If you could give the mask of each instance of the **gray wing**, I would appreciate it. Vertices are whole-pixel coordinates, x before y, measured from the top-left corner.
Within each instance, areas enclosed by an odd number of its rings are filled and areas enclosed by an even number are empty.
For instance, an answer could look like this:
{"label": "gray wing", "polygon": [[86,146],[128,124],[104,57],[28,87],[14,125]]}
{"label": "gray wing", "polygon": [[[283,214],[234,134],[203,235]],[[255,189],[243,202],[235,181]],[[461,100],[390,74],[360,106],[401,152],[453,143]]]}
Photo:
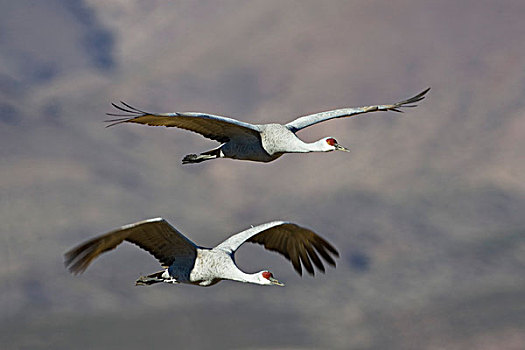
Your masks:
{"label": "gray wing", "polygon": [[147,251],[155,257],[165,267],[170,266],[178,257],[185,258],[191,257],[195,258],[196,254],[196,245],[179,232],[162,218],[155,218],[124,226],[118,229],[83,243],[65,253],[65,265],[71,273],[78,274],[84,272],[92,261],[101,254],[107,251],[114,249],[125,240],[134,244]]}
{"label": "gray wing", "polygon": [[107,127],[123,123],[134,123],[155,126],[176,127],[198,133],[207,138],[223,143],[237,137],[255,137],[258,141],[259,135],[259,128],[255,125],[243,122],[230,118],[210,114],[190,112],[156,114],[143,111],[133,107],[121,101],[123,106],[119,106],[113,103],[111,104],[115,107],[126,114],[107,113],[107,115],[121,117],[116,119],[108,120],[105,122],[112,122]]}
{"label": "gray wing", "polygon": [[314,275],[314,269],[312,263],[320,270],[324,273],[325,269],[319,255],[327,262],[331,265],[335,266],[335,262],[332,256],[338,257],[339,255],[336,249],[324,239],[312,231],[292,223],[281,221],[275,221],[250,228],[231,237],[216,247],[215,249],[222,249],[232,254],[245,242],[258,243],[263,245],[266,249],[277,252],[292,262],[292,264],[299,275],[302,275],[302,265],[312,275]]}
{"label": "gray wing", "polygon": [[385,111],[404,112],[398,108],[411,107],[416,107],[415,103],[424,99],[426,93],[431,89],[428,88],[415,96],[409,99],[392,104],[386,105],[377,105],[360,107],[350,108],[346,108],[322,112],[297,118],[285,125],[291,132],[296,132],[307,127],[324,121],[336,118],[349,117],[370,112]]}

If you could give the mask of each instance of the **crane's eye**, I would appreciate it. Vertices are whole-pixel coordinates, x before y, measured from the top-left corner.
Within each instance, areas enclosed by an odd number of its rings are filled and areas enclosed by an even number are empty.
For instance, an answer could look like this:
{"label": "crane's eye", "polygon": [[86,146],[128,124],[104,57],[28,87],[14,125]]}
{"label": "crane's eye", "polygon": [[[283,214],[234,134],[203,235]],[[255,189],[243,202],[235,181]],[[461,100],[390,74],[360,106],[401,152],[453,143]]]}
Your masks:
{"label": "crane's eye", "polygon": [[325,141],[331,146],[333,146],[338,143],[337,142],[334,138],[329,138]]}
{"label": "crane's eye", "polygon": [[262,275],[265,279],[269,279],[269,278],[273,277],[272,273],[268,272],[269,271],[264,271],[262,274]]}

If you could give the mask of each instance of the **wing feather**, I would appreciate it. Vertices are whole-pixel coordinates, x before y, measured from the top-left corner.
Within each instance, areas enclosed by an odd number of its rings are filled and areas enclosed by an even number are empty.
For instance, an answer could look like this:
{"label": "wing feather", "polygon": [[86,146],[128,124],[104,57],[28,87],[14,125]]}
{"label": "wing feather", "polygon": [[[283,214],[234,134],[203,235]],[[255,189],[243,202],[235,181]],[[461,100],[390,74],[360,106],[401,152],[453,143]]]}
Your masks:
{"label": "wing feather", "polygon": [[81,244],[65,253],[65,265],[71,273],[78,274],[84,272],[93,260],[101,254],[114,249],[124,241],[127,241],[136,245],[153,255],[164,267],[168,267],[178,258],[186,258],[191,257],[195,258],[196,254],[196,245],[179,232],[165,220],[161,218],[156,218],[143,221],[133,224],[124,226],[118,229],[90,240]]}
{"label": "wing feather", "polygon": [[308,246],[310,245],[306,245],[304,246],[309,256],[317,268],[323,272],[325,272],[325,269],[321,261],[318,256],[315,252],[313,248],[314,247]]}
{"label": "wing feather", "polygon": [[189,112],[156,114],[143,111],[129,105],[121,101],[122,106],[112,103],[113,106],[126,114],[107,113],[107,115],[121,117],[116,119],[106,120],[110,123],[107,127],[125,123],[134,123],[152,126],[176,127],[198,133],[205,137],[222,143],[227,142],[231,139],[242,137],[255,137],[258,141],[259,133],[259,128],[255,125],[243,122],[230,118],[210,114]]}
{"label": "wing feather", "polygon": [[426,93],[431,89],[427,87],[427,89],[413,97],[393,104],[385,105],[377,105],[360,107],[339,109],[317,113],[300,117],[286,124],[286,127],[293,132],[296,132],[307,127],[324,121],[336,118],[349,117],[370,112],[383,111],[392,111],[402,113],[404,112],[398,108],[412,107],[416,107],[415,103],[424,99]]}
{"label": "wing feather", "polygon": [[323,273],[325,269],[319,255],[330,265],[335,266],[335,262],[332,256],[337,257],[340,255],[333,246],[314,232],[310,230],[288,222],[276,221],[250,228],[229,238],[215,248],[224,250],[232,254],[245,242],[262,244],[267,250],[274,251],[282,255],[291,262],[298,274],[302,276],[302,266],[312,275],[315,274],[312,262]]}
{"label": "wing feather", "polygon": [[309,257],[308,250],[307,251],[306,246],[303,242],[300,246],[300,250],[299,248],[298,250],[300,257],[300,259],[303,264],[305,268],[309,273],[313,275],[314,274],[314,270],[311,261]]}

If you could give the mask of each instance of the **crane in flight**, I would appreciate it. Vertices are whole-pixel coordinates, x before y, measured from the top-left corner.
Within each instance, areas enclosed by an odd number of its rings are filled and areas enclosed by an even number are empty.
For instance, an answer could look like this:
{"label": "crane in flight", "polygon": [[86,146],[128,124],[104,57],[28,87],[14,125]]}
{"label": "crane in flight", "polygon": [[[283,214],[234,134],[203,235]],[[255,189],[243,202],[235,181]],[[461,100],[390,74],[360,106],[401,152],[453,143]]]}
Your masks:
{"label": "crane in flight", "polygon": [[314,266],[324,273],[325,269],[319,255],[330,265],[335,266],[334,258],[339,256],[337,250],[325,240],[312,231],[289,222],[275,221],[252,227],[232,236],[213,248],[205,248],[196,245],[162,218],[154,218],[125,226],[85,242],[65,253],[65,265],[71,273],[76,274],[84,272],[91,262],[102,253],[114,249],[124,241],[132,243],[149,252],[162,264],[163,270],[147,276],[142,276],[136,281],[136,285],[149,285],[162,282],[169,283],[183,283],[204,286],[211,286],[223,280],[231,280],[262,285],[273,285],[284,286],[267,269],[254,273],[245,273],[237,267],[234,257],[236,250],[245,242],[262,244],[266,249],[279,253],[289,260],[298,274],[302,276],[302,265],[310,275],[314,275]]}
{"label": "crane in flight", "polygon": [[107,127],[123,123],[134,123],[155,126],[176,127],[198,133],[205,137],[222,143],[219,147],[199,154],[191,154],[184,156],[182,164],[199,163],[210,159],[225,158],[263,162],[271,162],[286,153],[328,152],[336,150],[349,152],[348,149],[338,144],[334,137],[326,137],[311,143],[304,142],[296,136],[297,132],[307,127],[330,119],[355,116],[361,114],[379,111],[386,111],[403,112],[400,108],[415,107],[417,102],[421,101],[430,89],[429,88],[411,98],[392,104],[339,109],[317,113],[300,117],[284,125],[274,123],[266,124],[252,124],[221,116],[196,112],[152,113],[141,110],[121,101],[121,106],[111,103],[120,113],[106,113],[119,118],[106,121],[111,123]]}

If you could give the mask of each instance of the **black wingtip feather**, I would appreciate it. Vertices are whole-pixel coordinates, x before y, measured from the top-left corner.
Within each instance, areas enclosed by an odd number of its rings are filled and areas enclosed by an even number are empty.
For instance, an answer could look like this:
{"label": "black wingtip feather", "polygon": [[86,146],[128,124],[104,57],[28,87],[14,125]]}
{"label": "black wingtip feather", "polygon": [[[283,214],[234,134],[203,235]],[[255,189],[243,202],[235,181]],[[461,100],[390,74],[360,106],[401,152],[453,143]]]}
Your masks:
{"label": "black wingtip feather", "polygon": [[115,108],[121,111],[135,115],[138,114],[135,111],[131,110],[129,110],[118,105],[112,102],[111,105]]}
{"label": "black wingtip feather", "polygon": [[134,114],[125,114],[109,113],[104,113],[109,116],[125,117],[129,118],[130,117],[136,117],[136,115]]}
{"label": "black wingtip feather", "polygon": [[313,276],[315,275],[313,266],[311,261],[309,257],[308,251],[305,246],[304,244],[303,247],[304,250],[300,250],[300,255],[301,261],[308,273]]}
{"label": "black wingtip feather", "polygon": [[106,120],[103,122],[112,123],[106,126],[106,128],[119,124],[127,122],[127,121],[139,116],[142,114],[148,114],[136,108],[135,108],[124,102],[121,101],[119,102],[128,108],[125,108],[113,102],[110,104],[115,108],[125,113],[126,114],[118,113],[106,113],[106,115],[114,117],[118,117],[120,118]]}
{"label": "black wingtip feather", "polygon": [[130,119],[126,117],[121,117],[123,118],[119,118],[106,120],[103,122],[119,122],[124,121]]}
{"label": "black wingtip feather", "polygon": [[414,103],[418,102],[422,100],[426,97],[425,95],[430,91],[430,87],[428,88],[416,95],[404,101],[398,103],[397,105],[403,105],[404,108],[406,104]]}
{"label": "black wingtip feather", "polygon": [[104,122],[110,122],[111,124],[105,126],[106,128],[120,124],[127,122],[131,118],[123,118],[120,120],[116,120],[118,119],[112,120],[108,120]]}
{"label": "black wingtip feather", "polygon": [[308,254],[308,255],[316,267],[324,273],[325,271],[324,264],[323,266],[322,262],[317,255],[314,250],[311,246],[306,245],[304,246]]}
{"label": "black wingtip feather", "polygon": [[150,114],[150,113],[139,109],[128,104],[123,101],[120,101],[120,103],[129,108],[136,113],[138,112],[144,114]]}
{"label": "black wingtip feather", "polygon": [[429,92],[431,88],[429,87],[417,95],[407,101],[411,101],[415,102],[420,101],[426,97],[425,95]]}
{"label": "black wingtip feather", "polygon": [[301,276],[302,276],[302,267],[300,262],[298,263],[294,263],[296,262],[292,261],[293,266],[296,272]]}
{"label": "black wingtip feather", "polygon": [[333,266],[335,266],[335,262],[333,258],[323,249],[325,248],[317,247],[316,248],[316,249],[319,253],[326,261],[328,263]]}

